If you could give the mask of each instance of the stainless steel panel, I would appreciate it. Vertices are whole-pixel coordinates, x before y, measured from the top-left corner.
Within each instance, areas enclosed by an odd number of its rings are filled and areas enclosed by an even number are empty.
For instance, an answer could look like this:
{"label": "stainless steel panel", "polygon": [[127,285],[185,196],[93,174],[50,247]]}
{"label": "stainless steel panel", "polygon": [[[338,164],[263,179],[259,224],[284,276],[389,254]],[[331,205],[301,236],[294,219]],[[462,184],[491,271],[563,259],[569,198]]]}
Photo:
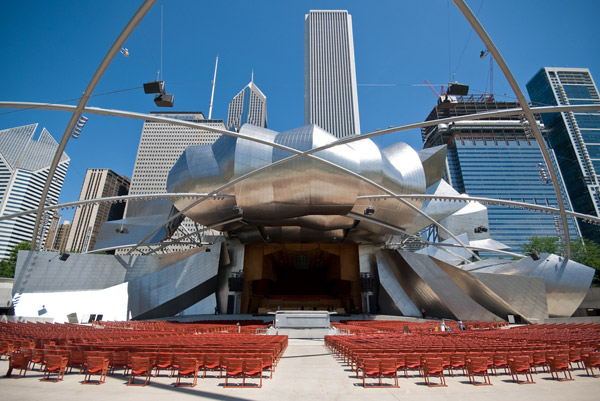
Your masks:
{"label": "stainless steel panel", "polygon": [[[259,227],[282,226],[286,229],[272,230],[274,238],[284,241],[335,241],[345,237],[339,230],[349,230],[351,238],[368,242],[384,242],[391,232],[375,223],[381,221],[403,228],[412,222],[417,214],[402,202],[392,199],[377,202],[373,217],[375,222],[358,224],[346,215],[352,211],[361,214],[372,202],[366,199],[356,200],[359,195],[384,193],[350,174],[311,158],[304,157],[269,169],[239,182],[223,192],[233,197],[205,200],[184,213],[196,222],[222,230],[244,231],[239,223],[232,226],[217,225],[222,221],[229,220],[238,214],[233,209],[235,205],[242,209],[243,224]],[[167,183],[167,190],[175,192],[206,193],[243,175],[287,157],[292,153],[265,144],[223,135],[211,146],[189,146],[171,170]],[[358,173],[398,194],[425,192],[425,173],[418,153],[404,143],[397,143],[381,151],[371,140],[366,139],[349,145],[340,145],[315,153],[316,156],[347,170]],[[245,124],[240,133],[303,151],[332,143],[337,139],[314,124],[279,133]],[[178,199],[173,202],[180,211],[192,203],[193,199]],[[422,202],[412,202],[419,208]]]}
{"label": "stainless steel panel", "polygon": [[[443,226],[455,235],[466,233],[469,241],[474,240],[481,240],[490,238],[489,227],[489,223],[487,209],[484,205],[476,202],[471,202],[449,216],[439,221],[442,226]],[[449,236],[441,230],[439,232],[439,236],[441,240],[449,239]],[[481,232],[476,232],[476,228],[485,226],[486,230]]]}
{"label": "stainless steel panel", "polygon": [[[448,216],[464,207],[465,203],[454,202],[443,200],[431,199],[424,202],[421,208],[425,213],[435,220],[438,221]],[[441,180],[427,188],[426,193],[429,195],[434,195],[441,196],[445,195],[450,196],[457,196],[461,195],[445,181]],[[417,232],[432,224],[429,220],[418,214],[413,222],[413,223],[406,228],[407,231],[412,232]]]}
{"label": "stainless steel panel", "polygon": [[435,263],[430,257],[405,251],[397,251],[400,256],[404,261],[435,294],[441,303],[457,318],[465,320],[494,321],[502,321],[503,319],[492,313],[483,307],[466,294],[452,279],[448,274]]}
{"label": "stainless steel panel", "polygon": [[[474,275],[461,269],[438,260],[433,259],[433,261],[461,288],[463,292],[480,305],[497,316],[507,319],[507,315],[520,315],[526,318],[528,316],[522,313],[507,302],[474,276]],[[543,296],[543,292],[540,294]]]}
{"label": "stainless steel panel", "polygon": [[587,293],[594,275],[594,269],[556,255],[541,254],[539,260],[534,260],[530,257],[525,258],[518,261],[484,261],[464,266],[464,269],[476,273],[490,273],[520,276],[539,277],[545,279],[547,306],[547,312],[550,317],[567,317],[573,314]]}
{"label": "stainless steel panel", "polygon": [[428,187],[432,185],[443,178],[443,177],[446,166],[447,145],[441,145],[429,148],[423,149],[418,152],[420,159],[423,165],[426,177],[426,186]]}
{"label": "stainless steel panel", "polygon": [[482,283],[505,301],[521,316],[530,321],[541,320],[548,318],[548,311],[546,299],[546,288],[544,279],[537,277],[483,273],[476,272],[472,274]]}
{"label": "stainless steel panel", "polygon": [[422,317],[420,310],[413,302],[400,284],[400,275],[394,263],[391,252],[381,251],[375,254],[376,256],[377,268],[380,284],[401,314],[405,316]]}

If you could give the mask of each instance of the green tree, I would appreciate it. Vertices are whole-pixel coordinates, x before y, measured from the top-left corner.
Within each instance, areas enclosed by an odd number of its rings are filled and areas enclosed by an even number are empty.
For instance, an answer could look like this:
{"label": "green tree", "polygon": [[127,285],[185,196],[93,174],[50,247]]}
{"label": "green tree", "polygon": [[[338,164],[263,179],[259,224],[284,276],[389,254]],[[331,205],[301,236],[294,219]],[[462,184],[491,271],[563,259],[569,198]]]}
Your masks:
{"label": "green tree", "polygon": [[587,239],[583,239],[583,243],[580,241],[572,241],[571,246],[572,260],[593,268],[596,270],[593,281],[595,283],[600,283],[600,246],[596,243]]}
{"label": "green tree", "polygon": [[538,253],[545,253],[560,254],[560,248],[558,240],[556,237],[538,237],[534,236],[528,239],[528,243],[524,244],[521,249],[523,253],[528,254],[532,253],[534,250]]}
{"label": "green tree", "polygon": [[[576,238],[571,241],[571,259],[577,262],[593,268],[596,270],[593,281],[595,283],[600,283],[600,246],[596,243],[590,240],[582,238]],[[556,237],[534,237],[529,238],[528,243],[524,244],[521,249],[524,254],[531,254],[534,250],[538,253],[552,253],[560,256],[563,246]]]}
{"label": "green tree", "polygon": [[15,271],[18,253],[19,250],[31,250],[31,243],[27,240],[16,245],[11,252],[8,258],[0,261],[0,277],[14,278]]}

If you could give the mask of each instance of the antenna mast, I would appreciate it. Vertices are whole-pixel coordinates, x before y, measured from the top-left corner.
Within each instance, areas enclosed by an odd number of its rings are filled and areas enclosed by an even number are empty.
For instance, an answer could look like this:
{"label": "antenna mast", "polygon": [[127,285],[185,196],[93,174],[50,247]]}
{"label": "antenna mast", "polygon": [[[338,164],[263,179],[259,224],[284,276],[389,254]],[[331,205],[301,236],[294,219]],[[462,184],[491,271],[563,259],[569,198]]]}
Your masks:
{"label": "antenna mast", "polygon": [[212,89],[210,102],[209,106],[209,110],[208,119],[210,120],[212,115],[213,101],[215,88],[217,71],[218,61],[219,58],[217,54],[216,59],[215,65],[214,76],[212,82]]}

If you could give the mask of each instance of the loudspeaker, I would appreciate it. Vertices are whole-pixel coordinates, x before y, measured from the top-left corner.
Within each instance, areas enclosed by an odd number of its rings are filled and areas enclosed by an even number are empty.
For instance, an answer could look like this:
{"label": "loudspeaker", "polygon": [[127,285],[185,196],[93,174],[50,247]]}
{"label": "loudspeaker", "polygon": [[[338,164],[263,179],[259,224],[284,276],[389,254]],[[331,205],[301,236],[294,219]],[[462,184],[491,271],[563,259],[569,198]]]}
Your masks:
{"label": "loudspeaker", "polygon": [[174,96],[169,94],[158,94],[154,99],[155,104],[160,107],[173,107],[174,103]]}
{"label": "loudspeaker", "polygon": [[143,83],[144,91],[146,94],[159,93],[165,93],[164,82],[165,81],[153,81],[155,82]]}
{"label": "loudspeaker", "polygon": [[447,93],[449,95],[461,96],[465,96],[468,95],[469,86],[467,85],[460,84],[456,83],[449,83]]}

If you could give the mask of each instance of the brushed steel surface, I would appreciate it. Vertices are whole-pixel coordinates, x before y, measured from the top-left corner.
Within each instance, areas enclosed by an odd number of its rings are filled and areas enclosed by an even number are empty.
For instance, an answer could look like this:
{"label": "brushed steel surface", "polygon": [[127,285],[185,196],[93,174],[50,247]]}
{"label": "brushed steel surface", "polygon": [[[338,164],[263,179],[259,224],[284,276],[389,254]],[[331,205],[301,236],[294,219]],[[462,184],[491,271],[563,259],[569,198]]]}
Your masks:
{"label": "brushed steel surface", "polygon": [[547,312],[550,317],[567,317],[573,314],[585,296],[593,279],[594,269],[556,255],[548,254],[540,254],[538,261],[529,257],[516,261],[505,261],[495,260],[483,261],[467,265],[462,268],[475,273],[489,273],[542,278],[545,282],[547,306]]}
{"label": "brushed steel surface", "polygon": [[404,316],[422,317],[420,309],[415,305],[401,285],[400,286],[401,277],[398,270],[394,268],[394,261],[391,256],[391,252],[377,252],[376,255],[377,269],[381,286],[398,309]]}
{"label": "brushed steel surface", "polygon": [[474,272],[473,276],[505,301],[521,316],[530,321],[548,319],[548,311],[546,299],[546,288],[544,279],[537,277],[533,277],[513,275],[482,273]]}
{"label": "brushed steel surface", "polygon": [[426,186],[428,187],[434,184],[443,178],[443,175],[446,168],[447,145],[441,145],[430,148],[423,149],[418,152],[420,159],[423,165],[426,177]]}
{"label": "brushed steel surface", "polygon": [[[223,135],[212,145],[188,147],[171,170],[167,182],[167,191],[191,193],[207,193],[255,170],[267,167],[265,170],[238,182],[222,192],[232,197],[213,197],[195,205],[185,212],[186,216],[199,223],[219,230],[233,232],[243,241],[266,240],[282,242],[308,241],[313,242],[335,242],[347,239],[357,242],[384,243],[392,233],[380,221],[402,229],[412,223],[419,213],[397,199],[373,200],[357,198],[366,195],[382,195],[386,193],[348,172],[357,173],[397,194],[425,193],[426,178],[419,154],[409,146],[400,142],[381,150],[369,139],[326,148],[313,155],[335,165],[325,164],[313,158],[303,157],[272,167],[267,166],[292,156],[291,152],[283,147],[304,152],[334,143],[337,138],[315,125],[303,126],[281,133],[245,124],[239,134],[259,138],[260,142]],[[362,215],[369,205],[373,210],[370,222],[356,220],[347,214],[352,213]],[[183,210],[194,203],[194,199],[179,198],[173,201],[178,210]],[[230,225],[218,224],[240,215],[243,221]],[[419,209],[425,200],[411,201]],[[256,236],[257,231],[245,228],[255,226],[261,234],[261,239]],[[281,145],[273,148],[269,143]]]}
{"label": "brushed steel surface", "polygon": [[[438,266],[434,260],[427,256],[405,251],[397,251],[404,263],[423,281],[438,300],[452,315],[459,319],[468,320],[502,321],[503,319],[489,311],[474,300],[459,287],[454,281],[451,276]],[[458,268],[451,266],[451,268],[458,269]],[[407,291],[410,296],[410,290]],[[445,316],[443,315],[434,315],[437,316]]]}

